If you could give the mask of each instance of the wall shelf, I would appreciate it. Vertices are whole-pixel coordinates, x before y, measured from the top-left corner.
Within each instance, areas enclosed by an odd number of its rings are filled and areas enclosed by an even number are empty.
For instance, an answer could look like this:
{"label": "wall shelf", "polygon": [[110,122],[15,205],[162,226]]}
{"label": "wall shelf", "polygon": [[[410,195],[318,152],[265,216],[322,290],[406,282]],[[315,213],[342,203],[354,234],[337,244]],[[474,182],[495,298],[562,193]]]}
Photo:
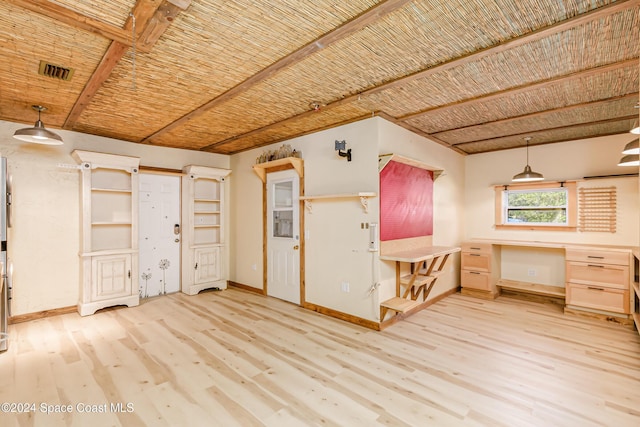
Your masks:
{"label": "wall shelf", "polygon": [[304,196],[300,197],[300,200],[304,201],[305,207],[309,213],[312,213],[312,201],[317,200],[340,199],[350,199],[354,198],[357,199],[359,198],[365,212],[368,213],[368,199],[378,195],[374,192],[357,192],[359,193],[335,194],[324,195],[308,196]]}
{"label": "wall shelf", "polygon": [[303,159],[295,157],[289,157],[281,159],[275,160],[263,163],[256,164],[252,167],[254,171],[260,178],[264,182],[266,182],[266,169],[287,165],[291,165],[302,179],[304,176],[304,164]]}
{"label": "wall shelf", "polygon": [[378,169],[380,173],[388,164],[391,160],[411,166],[426,170],[432,171],[434,181],[439,177],[444,174],[444,170],[426,164],[420,161],[402,156],[397,154],[386,154],[382,155],[379,155],[379,160]]}

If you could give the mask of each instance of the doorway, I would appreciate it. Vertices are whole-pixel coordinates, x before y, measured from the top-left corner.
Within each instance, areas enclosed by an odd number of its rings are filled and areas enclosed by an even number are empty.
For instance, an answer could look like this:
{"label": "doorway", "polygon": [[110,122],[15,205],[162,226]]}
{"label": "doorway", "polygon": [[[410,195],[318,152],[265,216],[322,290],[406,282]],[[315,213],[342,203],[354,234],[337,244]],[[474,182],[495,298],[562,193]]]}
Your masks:
{"label": "doorway", "polygon": [[296,171],[292,169],[267,174],[266,186],[267,200],[266,218],[267,226],[267,295],[297,304],[301,303],[300,272],[300,214],[299,210],[300,184],[300,178]]}
{"label": "doorway", "polygon": [[181,191],[181,179],[179,175],[144,173],[139,174],[139,269],[140,273],[139,282],[140,297],[143,298],[176,292],[180,289],[181,265],[180,261],[181,235],[180,207]]}

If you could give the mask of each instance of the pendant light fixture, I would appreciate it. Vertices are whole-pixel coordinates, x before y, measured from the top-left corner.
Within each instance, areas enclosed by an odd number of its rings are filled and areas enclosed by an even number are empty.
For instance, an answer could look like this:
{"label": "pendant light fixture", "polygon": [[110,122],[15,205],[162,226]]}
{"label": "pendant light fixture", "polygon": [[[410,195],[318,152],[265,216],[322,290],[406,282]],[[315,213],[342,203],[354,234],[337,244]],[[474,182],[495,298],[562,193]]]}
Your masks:
{"label": "pendant light fixture", "polygon": [[640,139],[636,139],[626,144],[622,152],[623,156],[619,162],[617,166],[640,166]]}
{"label": "pendant light fixture", "polygon": [[61,137],[55,133],[46,129],[45,128],[43,123],[40,118],[41,112],[46,111],[46,107],[38,105],[33,105],[32,108],[38,112],[38,119],[35,123],[34,127],[30,128],[25,128],[16,130],[13,137],[20,140],[33,143],[49,145],[62,145],[63,141]]}
{"label": "pendant light fixture", "polygon": [[543,175],[539,173],[533,171],[529,165],[529,150],[528,152],[530,137],[525,137],[526,144],[527,162],[523,172],[522,172],[512,177],[512,182],[523,182],[540,181],[544,179]]}
{"label": "pendant light fixture", "polygon": [[635,121],[631,130],[630,129],[630,133],[635,134],[640,134],[640,124],[638,120],[635,120]]}
{"label": "pendant light fixture", "polygon": [[636,139],[626,144],[622,152],[622,154],[626,155],[635,154],[640,154],[640,139]]}
{"label": "pendant light fixture", "polygon": [[618,164],[618,166],[636,166],[636,167],[640,166],[640,155],[638,154],[629,154],[631,155],[626,155],[622,157]]}

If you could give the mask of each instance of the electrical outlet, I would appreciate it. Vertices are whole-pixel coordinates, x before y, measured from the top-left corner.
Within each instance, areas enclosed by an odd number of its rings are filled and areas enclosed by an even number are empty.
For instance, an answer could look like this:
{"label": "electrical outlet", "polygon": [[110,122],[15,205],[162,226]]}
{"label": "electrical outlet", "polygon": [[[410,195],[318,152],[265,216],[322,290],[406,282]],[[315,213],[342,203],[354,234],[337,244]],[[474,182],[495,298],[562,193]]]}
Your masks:
{"label": "electrical outlet", "polygon": [[251,267],[252,270],[255,271],[257,270],[257,266],[256,264],[252,264]]}
{"label": "electrical outlet", "polygon": [[529,277],[533,277],[537,276],[537,272],[536,269],[532,268],[529,268],[528,271],[528,275]]}
{"label": "electrical outlet", "polygon": [[349,282],[342,282],[341,285],[341,291],[347,293],[350,291],[350,286]]}

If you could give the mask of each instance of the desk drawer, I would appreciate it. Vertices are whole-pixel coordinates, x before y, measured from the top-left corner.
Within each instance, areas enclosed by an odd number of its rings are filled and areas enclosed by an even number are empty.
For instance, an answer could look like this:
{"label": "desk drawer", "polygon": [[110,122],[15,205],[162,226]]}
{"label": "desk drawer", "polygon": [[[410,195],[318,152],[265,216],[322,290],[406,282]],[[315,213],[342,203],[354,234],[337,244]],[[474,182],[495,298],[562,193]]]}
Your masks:
{"label": "desk drawer", "polygon": [[488,243],[463,242],[461,246],[461,251],[471,253],[478,253],[491,254],[492,244]]}
{"label": "desk drawer", "polygon": [[477,253],[472,253],[462,252],[461,257],[461,268],[464,269],[470,270],[487,272],[491,271],[491,257],[489,254]]}
{"label": "desk drawer", "polygon": [[611,264],[628,266],[630,262],[630,254],[626,252],[623,252],[600,250],[566,249],[566,261],[575,261],[591,263]]}
{"label": "desk drawer", "polygon": [[567,282],[595,286],[602,286],[610,288],[616,288],[625,290],[629,290],[629,266],[609,265],[597,263],[586,263],[569,261],[566,265],[566,278]]}
{"label": "desk drawer", "polygon": [[470,288],[489,291],[491,290],[491,286],[490,279],[491,281],[490,273],[486,272],[480,272],[461,270],[461,286],[464,288]]}
{"label": "desk drawer", "polygon": [[629,291],[600,287],[589,286],[569,283],[567,287],[566,302],[568,305],[572,305],[589,308],[613,312],[629,314]]}

